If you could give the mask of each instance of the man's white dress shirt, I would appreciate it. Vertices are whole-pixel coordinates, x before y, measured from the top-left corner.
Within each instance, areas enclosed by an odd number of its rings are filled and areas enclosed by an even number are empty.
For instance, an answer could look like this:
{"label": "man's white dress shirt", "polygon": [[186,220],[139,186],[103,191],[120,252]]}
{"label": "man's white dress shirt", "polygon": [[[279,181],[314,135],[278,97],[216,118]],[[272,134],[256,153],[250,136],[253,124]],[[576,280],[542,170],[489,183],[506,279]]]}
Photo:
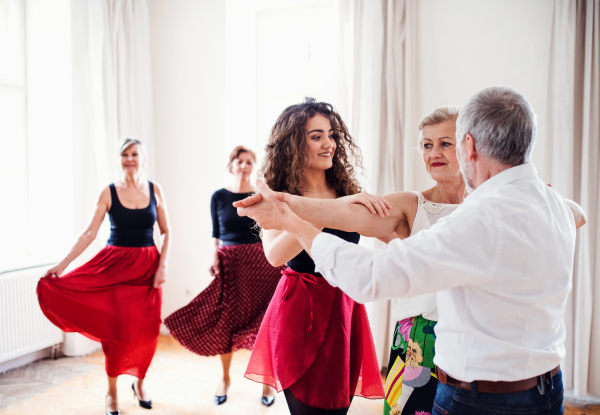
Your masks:
{"label": "man's white dress shirt", "polygon": [[361,303],[379,299],[406,298],[437,291],[439,322],[435,327],[436,341],[434,363],[456,379],[468,382],[476,380],[515,381],[533,377],[554,369],[565,355],[565,330],[562,318],[571,286],[575,241],[575,223],[573,215],[559,194],[540,180],[532,162],[508,169],[484,182],[450,215],[441,219],[430,229],[404,240],[393,240],[386,250],[373,250],[346,242],[332,235],[322,233],[313,240],[311,251],[318,272],[356,301]]}

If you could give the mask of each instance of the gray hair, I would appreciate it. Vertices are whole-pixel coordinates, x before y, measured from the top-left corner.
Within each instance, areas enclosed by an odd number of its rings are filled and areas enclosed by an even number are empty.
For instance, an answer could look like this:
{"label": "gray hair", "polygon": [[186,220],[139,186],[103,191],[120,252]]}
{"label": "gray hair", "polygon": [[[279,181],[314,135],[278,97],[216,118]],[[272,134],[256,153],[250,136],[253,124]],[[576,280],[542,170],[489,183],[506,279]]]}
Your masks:
{"label": "gray hair", "polygon": [[423,148],[423,138],[422,128],[429,125],[439,124],[440,123],[451,120],[456,120],[459,113],[460,107],[454,106],[441,106],[434,109],[420,120],[417,127],[419,131],[419,138],[418,147],[422,152]]}
{"label": "gray hair", "polygon": [[143,145],[141,141],[137,139],[129,138],[125,138],[120,142],[119,147],[119,155],[133,145],[137,145],[142,155],[145,155],[145,150]]}
{"label": "gray hair", "polygon": [[503,164],[514,166],[529,162],[537,131],[537,117],[530,103],[520,94],[512,89],[504,87],[491,87],[483,90],[473,96],[461,109],[457,120],[456,135],[457,142],[460,146],[467,134],[471,134],[476,145],[477,151],[483,156]]}

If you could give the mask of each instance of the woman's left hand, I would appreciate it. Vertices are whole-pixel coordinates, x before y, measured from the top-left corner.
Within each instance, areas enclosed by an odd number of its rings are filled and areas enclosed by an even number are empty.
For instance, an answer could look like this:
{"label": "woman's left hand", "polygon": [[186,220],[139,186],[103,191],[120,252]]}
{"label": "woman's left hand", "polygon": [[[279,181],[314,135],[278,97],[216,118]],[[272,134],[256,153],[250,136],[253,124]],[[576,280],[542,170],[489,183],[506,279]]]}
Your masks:
{"label": "woman's left hand", "polygon": [[383,197],[375,195],[370,194],[366,192],[363,192],[352,195],[343,197],[338,199],[347,203],[356,204],[362,204],[374,214],[378,214],[382,217],[389,216],[389,211],[392,207],[388,201]]}
{"label": "woman's left hand", "polygon": [[156,272],[155,274],[153,286],[156,289],[160,287],[166,280],[166,269],[162,267],[160,267]]}

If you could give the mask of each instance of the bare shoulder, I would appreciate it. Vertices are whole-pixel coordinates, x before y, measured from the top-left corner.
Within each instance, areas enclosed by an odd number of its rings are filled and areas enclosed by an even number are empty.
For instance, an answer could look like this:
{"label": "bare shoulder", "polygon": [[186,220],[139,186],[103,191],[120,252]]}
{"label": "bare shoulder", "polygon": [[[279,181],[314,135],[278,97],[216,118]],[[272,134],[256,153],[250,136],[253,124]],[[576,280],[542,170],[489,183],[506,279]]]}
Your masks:
{"label": "bare shoulder", "polygon": [[111,200],[111,193],[110,188],[111,187],[108,186],[104,187],[100,194],[99,199],[100,202],[110,202]]}
{"label": "bare shoulder", "polygon": [[105,206],[108,212],[108,210],[110,210],[112,199],[111,195],[110,186],[105,186],[100,193],[98,201],[98,205],[101,206]]}
{"label": "bare shoulder", "polygon": [[152,181],[154,182],[152,182],[155,192],[156,193],[160,195],[164,194],[163,193],[163,190],[161,185],[157,182]]}
{"label": "bare shoulder", "polygon": [[164,193],[162,187],[159,183],[155,182],[152,182],[154,188],[155,196],[157,200],[158,205],[161,206],[164,204]]}
{"label": "bare shoulder", "polygon": [[416,194],[412,192],[396,192],[385,196],[385,199],[391,204],[393,209],[397,207],[406,214],[409,212],[416,211],[418,204],[418,198]]}

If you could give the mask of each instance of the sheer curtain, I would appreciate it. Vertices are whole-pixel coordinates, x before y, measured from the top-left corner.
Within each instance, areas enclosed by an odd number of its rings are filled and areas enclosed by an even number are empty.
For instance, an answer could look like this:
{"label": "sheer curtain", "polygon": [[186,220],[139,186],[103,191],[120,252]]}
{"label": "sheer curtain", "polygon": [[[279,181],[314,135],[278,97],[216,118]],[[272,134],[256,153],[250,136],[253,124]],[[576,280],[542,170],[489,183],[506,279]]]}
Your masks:
{"label": "sheer curtain", "polygon": [[563,364],[566,389],[573,389],[575,397],[584,397],[589,394],[600,396],[600,347],[600,283],[597,279],[600,275],[600,78],[600,0],[555,0],[549,82],[547,163],[551,166],[551,184],[564,195],[580,203],[587,214],[587,225],[579,230],[572,292],[565,316],[567,328],[567,355]]}
{"label": "sheer curtain", "polygon": [[[417,168],[411,155],[414,151],[418,114],[413,113],[416,106],[415,78],[416,64],[416,0],[351,0],[338,2],[340,21],[339,69],[339,111],[347,122],[363,153],[365,173],[371,180],[365,183],[366,190],[382,195],[403,190],[412,190],[414,186],[412,171]],[[377,301],[367,305],[378,357],[382,367],[387,366],[389,355],[390,341],[394,325],[391,316],[396,301]],[[367,241],[371,246],[384,247],[377,241]]]}
{"label": "sheer curtain", "polygon": [[[117,146],[121,139],[127,137],[140,138],[147,149],[145,169],[151,179],[154,165],[153,151],[154,147],[150,58],[149,16],[147,0],[83,0],[72,2],[72,58],[73,80],[73,128],[75,140],[74,157],[75,169],[75,226],[78,231],[84,227],[94,207],[100,190],[119,177]],[[89,341],[78,334],[68,333],[65,342],[65,353],[73,355],[86,354],[98,347],[97,343]],[[106,220],[96,240],[74,265],[79,265],[95,254],[104,244],[109,233]]]}

